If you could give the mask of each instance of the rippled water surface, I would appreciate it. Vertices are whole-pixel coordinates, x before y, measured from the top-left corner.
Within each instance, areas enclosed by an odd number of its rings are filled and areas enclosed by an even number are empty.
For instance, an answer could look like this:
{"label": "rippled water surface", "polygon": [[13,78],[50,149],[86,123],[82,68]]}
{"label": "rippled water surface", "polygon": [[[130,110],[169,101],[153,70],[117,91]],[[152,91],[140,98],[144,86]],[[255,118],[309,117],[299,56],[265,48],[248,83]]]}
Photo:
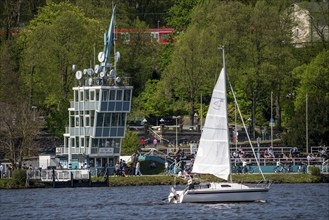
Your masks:
{"label": "rippled water surface", "polygon": [[166,200],[170,186],[150,186],[85,188],[37,189],[7,190],[0,190],[0,219],[4,220],[15,219],[137,219],[225,219],[274,219],[329,220],[329,184],[274,184],[269,193],[269,199],[267,203],[239,203],[217,204],[168,204]]}

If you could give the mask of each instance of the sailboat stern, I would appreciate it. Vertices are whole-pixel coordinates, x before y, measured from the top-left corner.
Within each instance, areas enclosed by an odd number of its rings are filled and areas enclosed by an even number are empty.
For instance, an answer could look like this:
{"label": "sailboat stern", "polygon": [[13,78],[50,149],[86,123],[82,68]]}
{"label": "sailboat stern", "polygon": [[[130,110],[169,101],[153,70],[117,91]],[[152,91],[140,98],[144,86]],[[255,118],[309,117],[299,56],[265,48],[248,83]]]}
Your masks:
{"label": "sailboat stern", "polygon": [[182,203],[182,202],[187,191],[186,192],[186,188],[185,190],[175,191],[177,190],[173,187],[172,186],[168,197],[168,202],[171,203]]}

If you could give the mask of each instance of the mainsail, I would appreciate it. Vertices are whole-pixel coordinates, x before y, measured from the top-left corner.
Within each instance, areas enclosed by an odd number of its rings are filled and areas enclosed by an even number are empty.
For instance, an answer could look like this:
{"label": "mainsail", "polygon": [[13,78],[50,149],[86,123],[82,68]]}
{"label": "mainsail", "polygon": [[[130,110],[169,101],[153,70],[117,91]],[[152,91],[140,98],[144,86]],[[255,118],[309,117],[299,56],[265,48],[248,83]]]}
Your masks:
{"label": "mainsail", "polygon": [[228,180],[231,169],[230,165],[229,142],[229,132],[227,114],[226,80],[225,67],[221,71],[221,72],[213,92],[210,105],[208,110],[199,145],[192,172],[194,173],[207,174],[212,174],[218,177],[223,179]]}

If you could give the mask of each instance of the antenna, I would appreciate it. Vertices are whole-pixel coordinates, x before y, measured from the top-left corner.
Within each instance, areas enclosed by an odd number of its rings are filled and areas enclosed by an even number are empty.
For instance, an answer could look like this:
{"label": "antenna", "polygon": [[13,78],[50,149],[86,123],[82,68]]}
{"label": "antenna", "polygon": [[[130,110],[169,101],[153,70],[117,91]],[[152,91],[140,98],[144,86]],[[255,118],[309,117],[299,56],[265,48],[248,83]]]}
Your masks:
{"label": "antenna", "polygon": [[113,78],[116,76],[116,72],[113,68],[110,72],[110,77],[114,77]]}
{"label": "antenna", "polygon": [[88,85],[91,86],[93,82],[93,80],[94,79],[90,78],[88,80]]}
{"label": "antenna", "polygon": [[90,68],[87,70],[87,74],[90,76],[94,74],[94,70],[91,68]]}
{"label": "antenna", "polygon": [[78,70],[76,73],[76,79],[79,80],[81,79],[83,74],[82,71]]}
{"label": "antenna", "polygon": [[95,66],[94,72],[98,74],[100,69],[100,67],[97,63]]}
{"label": "antenna", "polygon": [[[84,78],[84,84],[91,86],[95,83],[98,85],[102,85],[106,83],[107,78],[110,77],[114,79],[115,83],[120,83],[122,78],[116,77],[116,64],[120,58],[120,53],[115,51],[115,38],[114,34],[115,30],[115,23],[116,7],[114,4],[112,11],[111,22],[110,20],[109,28],[104,34],[104,47],[103,51],[99,52],[97,56],[99,64],[95,64],[96,50],[96,44],[94,44],[94,68],[88,68],[81,70],[76,71],[76,64],[72,65],[72,72],[74,73],[77,80]],[[114,64],[110,64],[110,55],[112,45],[114,48],[114,57],[113,55]],[[92,66],[92,60],[90,60],[90,66]],[[109,68],[110,72],[106,72]],[[97,77],[92,75],[97,74]],[[87,77],[88,74],[88,79]]]}

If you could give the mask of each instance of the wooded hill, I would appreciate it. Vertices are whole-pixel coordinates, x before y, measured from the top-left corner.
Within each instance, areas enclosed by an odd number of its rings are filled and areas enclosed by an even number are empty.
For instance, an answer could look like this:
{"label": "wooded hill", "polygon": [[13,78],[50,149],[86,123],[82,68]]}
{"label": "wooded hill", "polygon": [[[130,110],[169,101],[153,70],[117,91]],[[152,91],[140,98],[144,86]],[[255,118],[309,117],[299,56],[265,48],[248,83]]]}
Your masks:
{"label": "wooded hill", "polygon": [[[57,136],[61,136],[68,121],[68,107],[73,95],[71,88],[77,84],[71,69],[73,63],[82,68],[92,66],[97,53],[103,49],[103,33],[108,27],[113,4],[117,5],[116,27],[140,29],[140,34],[133,35],[130,44],[117,44],[116,48],[121,54],[121,59],[118,65],[118,74],[133,78],[134,94],[132,113],[129,115],[131,124],[145,117],[151,121],[157,121],[161,118],[175,115],[190,116],[194,125],[194,113],[205,118],[212,90],[222,67],[222,56],[218,48],[224,45],[226,49],[226,59],[228,78],[234,89],[245,120],[251,119],[250,125],[256,136],[265,129],[269,132],[269,123],[271,116],[271,93],[273,98],[273,116],[275,124],[275,138],[282,138],[286,146],[297,146],[303,149],[306,145],[306,110],[308,114],[308,127],[309,145],[329,145],[329,139],[329,53],[328,26],[329,22],[328,3],[324,1],[270,1],[244,0],[238,1],[192,0],[156,0],[152,1],[132,0],[109,1],[105,0],[73,0],[69,1],[51,0],[26,1],[18,0],[5,0],[0,2],[0,25],[1,29],[0,62],[0,102],[8,107],[0,113],[0,121],[9,116],[7,112],[14,113],[26,106],[34,109],[25,114],[45,115],[48,131]],[[298,24],[294,16],[294,8],[296,4],[308,13],[312,34],[298,47],[293,41],[293,30]],[[175,27],[175,43],[165,44],[148,43],[143,40],[143,29],[158,27]],[[229,93],[230,122],[234,123],[234,105],[232,101],[232,94]],[[3,136],[8,136],[8,129],[1,129]]]}

